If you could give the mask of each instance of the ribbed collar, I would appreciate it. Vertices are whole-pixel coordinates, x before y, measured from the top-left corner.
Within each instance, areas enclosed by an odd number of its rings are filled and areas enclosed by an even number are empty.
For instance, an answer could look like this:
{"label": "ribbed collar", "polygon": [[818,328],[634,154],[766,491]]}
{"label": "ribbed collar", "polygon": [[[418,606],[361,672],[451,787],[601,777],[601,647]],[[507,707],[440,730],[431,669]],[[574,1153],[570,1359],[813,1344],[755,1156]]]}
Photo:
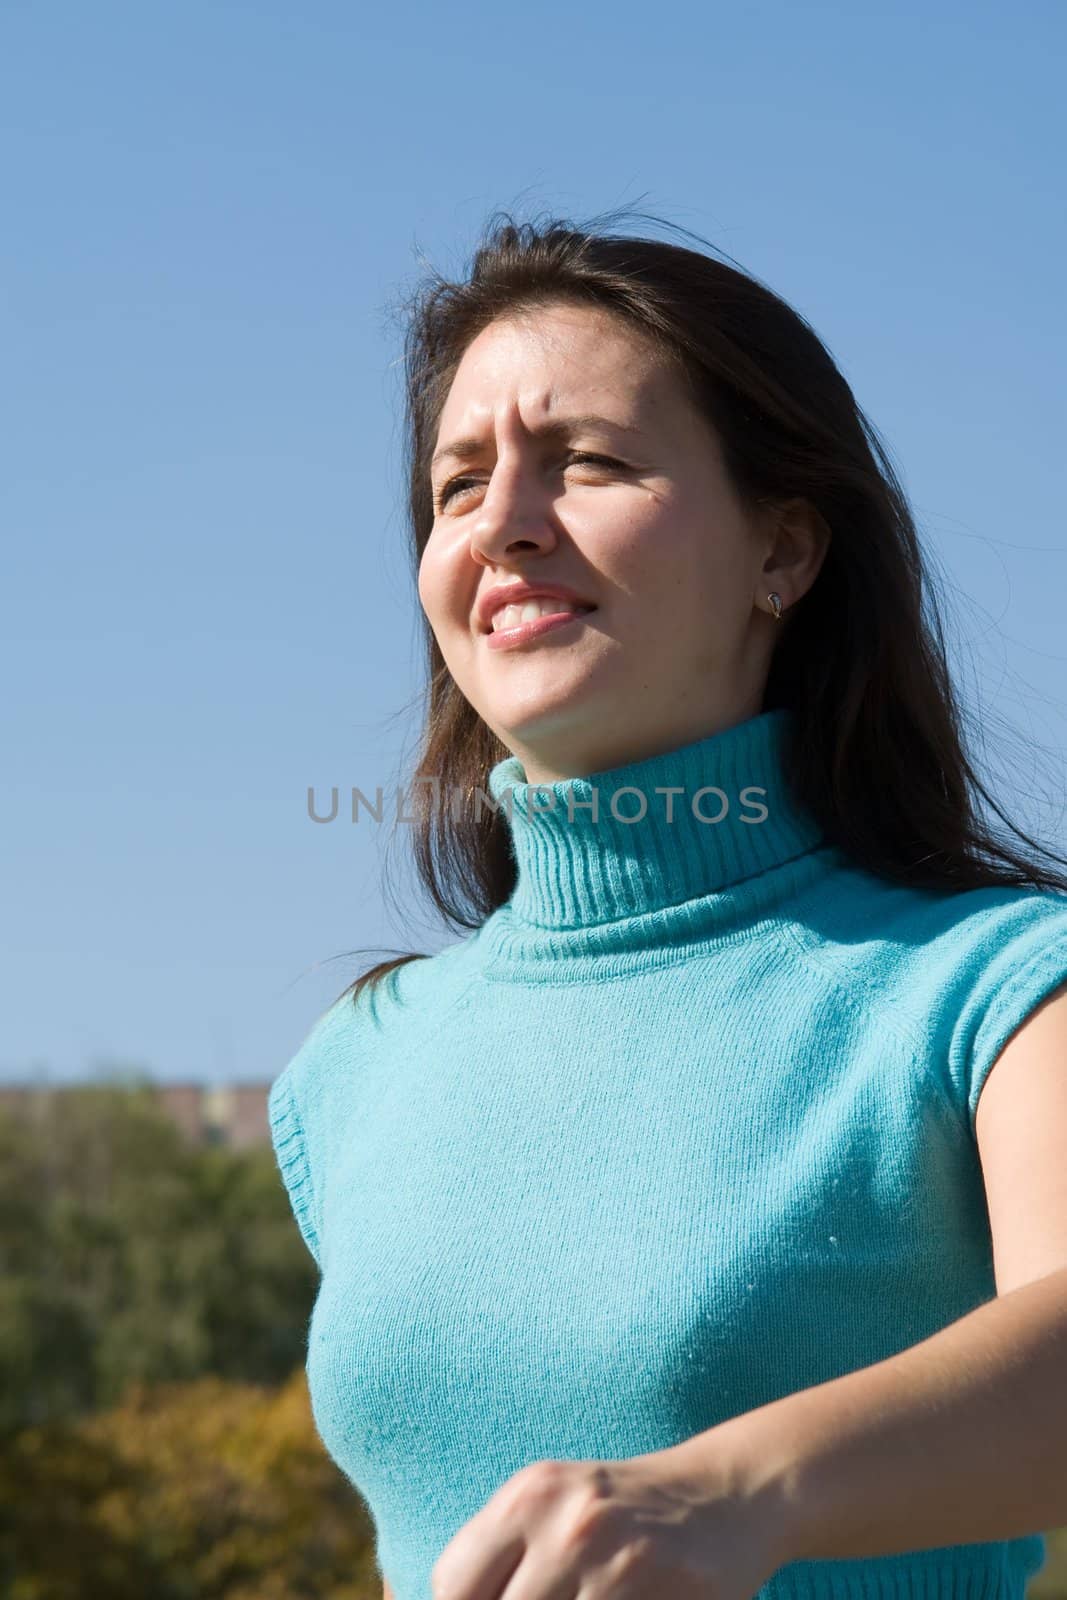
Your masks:
{"label": "ribbed collar", "polygon": [[743,884],[815,849],[823,841],[820,827],[791,794],[785,759],[793,712],[777,707],[686,745],[606,771],[544,785],[529,784],[520,758],[511,755],[491,768],[486,787],[506,818],[518,876],[507,906],[507,926],[558,932],[587,929],[665,911]]}

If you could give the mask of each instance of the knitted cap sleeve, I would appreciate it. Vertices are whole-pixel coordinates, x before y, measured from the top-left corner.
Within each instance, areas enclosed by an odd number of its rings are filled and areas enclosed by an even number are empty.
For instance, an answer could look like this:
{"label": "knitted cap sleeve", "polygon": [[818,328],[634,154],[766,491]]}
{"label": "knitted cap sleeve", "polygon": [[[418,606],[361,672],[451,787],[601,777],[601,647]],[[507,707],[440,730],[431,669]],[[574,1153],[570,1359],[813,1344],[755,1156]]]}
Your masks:
{"label": "knitted cap sleeve", "polygon": [[293,1213],[306,1245],[321,1272],[322,1267],[316,1205],[305,1130],[296,1098],[291,1065],[275,1080],[268,1097],[268,1118],[273,1146],[280,1173],[287,1192]]}
{"label": "knitted cap sleeve", "polygon": [[1038,1006],[1067,980],[1067,897],[1051,892],[1021,891],[971,918],[951,975],[946,973],[951,1001],[947,1062],[954,1101],[974,1132],[978,1102],[987,1077],[1011,1037]]}

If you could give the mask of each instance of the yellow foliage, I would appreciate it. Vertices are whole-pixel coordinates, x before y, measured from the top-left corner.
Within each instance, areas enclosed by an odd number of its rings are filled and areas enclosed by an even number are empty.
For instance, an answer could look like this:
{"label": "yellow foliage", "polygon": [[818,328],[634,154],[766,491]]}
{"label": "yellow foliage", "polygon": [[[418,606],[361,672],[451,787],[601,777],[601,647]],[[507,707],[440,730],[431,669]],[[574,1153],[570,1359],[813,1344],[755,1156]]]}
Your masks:
{"label": "yellow foliage", "polygon": [[1067,1600],[1067,1527],[1048,1533],[1047,1538],[1048,1557],[1044,1569],[1028,1584],[1026,1600]]}
{"label": "yellow foliage", "polygon": [[363,1499],[332,1463],[315,1431],[302,1369],[278,1390],[208,1378],[185,1384],[131,1385],[119,1407],[72,1422],[52,1423],[10,1435],[0,1450],[0,1502],[6,1507],[0,1553],[0,1586],[8,1600],[139,1600],[150,1592],[156,1600],[285,1600],[322,1595],[330,1600],[380,1600],[381,1582],[375,1559],[373,1524]]}

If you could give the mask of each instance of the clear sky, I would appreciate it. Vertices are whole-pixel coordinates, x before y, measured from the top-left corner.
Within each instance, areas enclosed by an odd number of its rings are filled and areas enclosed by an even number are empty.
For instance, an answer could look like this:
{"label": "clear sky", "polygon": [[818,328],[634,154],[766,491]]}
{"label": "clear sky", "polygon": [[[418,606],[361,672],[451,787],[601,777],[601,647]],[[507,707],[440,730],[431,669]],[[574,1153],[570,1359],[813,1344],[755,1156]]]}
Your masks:
{"label": "clear sky", "polygon": [[459,272],[491,210],[584,217],[627,204],[693,230],[769,283],[814,324],[890,449],[950,597],[954,664],[969,703],[1015,732],[996,777],[1011,812],[1067,853],[1064,472],[1064,7],[1057,3],[709,4],[366,5],[333,1],[48,5],[9,0],[0,8],[0,350],[0,600],[3,618],[0,1079],[64,1081],[137,1066],[164,1080],[272,1080],[323,1008],[377,949],[438,949],[454,937],[423,908],[404,854],[411,830],[310,822],[305,790],[396,783],[418,739],[421,653],[403,517],[398,296],[419,278],[420,258]]}

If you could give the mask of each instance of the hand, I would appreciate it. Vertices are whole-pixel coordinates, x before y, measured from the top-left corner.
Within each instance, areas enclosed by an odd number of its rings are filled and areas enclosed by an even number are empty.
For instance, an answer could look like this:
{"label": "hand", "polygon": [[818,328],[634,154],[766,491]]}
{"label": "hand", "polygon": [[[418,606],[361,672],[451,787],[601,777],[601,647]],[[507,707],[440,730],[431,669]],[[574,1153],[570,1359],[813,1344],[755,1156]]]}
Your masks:
{"label": "hand", "polygon": [[710,1433],[678,1447],[620,1461],[540,1461],[514,1474],[444,1548],[432,1572],[432,1600],[671,1600],[749,1600],[788,1558],[785,1520],[765,1497],[739,1483],[732,1459],[709,1443]]}

